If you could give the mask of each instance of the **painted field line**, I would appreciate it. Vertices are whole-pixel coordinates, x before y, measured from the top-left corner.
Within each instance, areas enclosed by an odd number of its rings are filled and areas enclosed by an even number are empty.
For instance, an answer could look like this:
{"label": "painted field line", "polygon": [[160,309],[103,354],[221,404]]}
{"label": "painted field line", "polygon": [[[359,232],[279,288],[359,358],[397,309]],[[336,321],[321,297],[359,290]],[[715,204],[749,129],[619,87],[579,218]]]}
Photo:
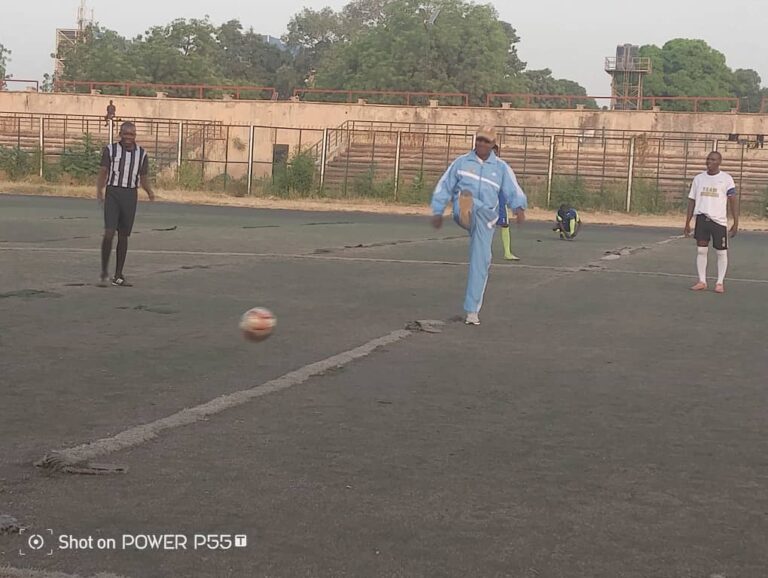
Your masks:
{"label": "painted field line", "polygon": [[412,335],[413,331],[403,329],[395,331],[370,341],[360,346],[305,366],[263,384],[218,397],[206,403],[190,408],[184,409],[167,417],[145,424],[130,428],[118,434],[74,447],[53,452],[54,459],[64,464],[76,464],[140,445],[156,438],[161,432],[200,422],[208,417],[245,404],[256,398],[284,390],[303,383],[330,370],[345,366],[372,353],[378,349],[398,342]]}

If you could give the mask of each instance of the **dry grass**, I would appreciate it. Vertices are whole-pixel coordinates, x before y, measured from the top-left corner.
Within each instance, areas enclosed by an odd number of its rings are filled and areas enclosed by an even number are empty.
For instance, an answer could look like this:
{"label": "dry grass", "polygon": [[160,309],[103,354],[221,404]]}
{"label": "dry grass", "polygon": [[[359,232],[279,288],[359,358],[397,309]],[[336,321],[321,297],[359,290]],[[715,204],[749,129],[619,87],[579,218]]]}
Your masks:
{"label": "dry grass", "polygon": [[[313,211],[367,212],[371,213],[426,216],[430,214],[428,206],[402,205],[366,199],[282,199],[263,197],[236,197],[215,193],[166,189],[158,191],[158,201],[187,204]],[[580,211],[584,222],[595,224],[624,225],[655,227],[676,227],[682,229],[684,214],[652,215],[630,215],[623,213],[607,213]],[[60,185],[32,182],[19,182],[0,183],[0,190],[7,194],[21,194],[62,197],[95,198],[94,187]],[[740,223],[741,229],[755,231],[768,231],[768,220],[748,217],[743,217]],[[535,221],[554,221],[554,210],[530,209],[527,214],[529,219]]]}

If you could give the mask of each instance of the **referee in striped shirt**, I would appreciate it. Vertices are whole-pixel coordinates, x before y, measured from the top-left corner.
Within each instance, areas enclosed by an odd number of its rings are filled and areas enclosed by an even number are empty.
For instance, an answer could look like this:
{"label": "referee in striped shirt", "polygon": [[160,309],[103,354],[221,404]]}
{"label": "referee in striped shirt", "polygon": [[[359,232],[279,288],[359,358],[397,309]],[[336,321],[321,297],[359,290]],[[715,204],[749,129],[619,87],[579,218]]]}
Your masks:
{"label": "referee in striped shirt", "polygon": [[128,239],[132,231],[137,205],[139,185],[145,190],[150,200],[154,202],[155,196],[149,178],[149,159],[146,150],[136,144],[136,126],[130,122],[124,122],[120,129],[120,142],[104,147],[97,183],[97,200],[104,205],[105,230],[102,245],[102,258],[101,285],[106,286],[108,275],[107,271],[115,233],[118,233],[116,273],[111,282],[116,286],[130,286],[123,275],[123,269],[127,255]]}

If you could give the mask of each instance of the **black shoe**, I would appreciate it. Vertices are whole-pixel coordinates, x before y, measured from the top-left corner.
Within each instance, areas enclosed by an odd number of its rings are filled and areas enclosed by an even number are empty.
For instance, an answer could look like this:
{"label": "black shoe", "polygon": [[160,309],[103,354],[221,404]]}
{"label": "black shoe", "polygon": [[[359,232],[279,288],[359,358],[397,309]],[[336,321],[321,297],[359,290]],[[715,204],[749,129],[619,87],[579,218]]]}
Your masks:
{"label": "black shoe", "polygon": [[116,276],[111,280],[112,285],[120,287],[131,287],[132,285],[126,281],[126,279],[122,276]]}

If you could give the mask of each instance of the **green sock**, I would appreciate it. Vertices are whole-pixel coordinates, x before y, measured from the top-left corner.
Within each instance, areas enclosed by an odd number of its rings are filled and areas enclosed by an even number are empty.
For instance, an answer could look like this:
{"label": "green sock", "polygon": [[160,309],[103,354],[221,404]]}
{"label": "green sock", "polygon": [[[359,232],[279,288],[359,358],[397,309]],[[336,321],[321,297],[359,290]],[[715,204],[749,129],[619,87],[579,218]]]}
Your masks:
{"label": "green sock", "polygon": [[509,227],[501,227],[501,236],[503,244],[505,257],[508,258],[512,256],[511,249],[511,239]]}

